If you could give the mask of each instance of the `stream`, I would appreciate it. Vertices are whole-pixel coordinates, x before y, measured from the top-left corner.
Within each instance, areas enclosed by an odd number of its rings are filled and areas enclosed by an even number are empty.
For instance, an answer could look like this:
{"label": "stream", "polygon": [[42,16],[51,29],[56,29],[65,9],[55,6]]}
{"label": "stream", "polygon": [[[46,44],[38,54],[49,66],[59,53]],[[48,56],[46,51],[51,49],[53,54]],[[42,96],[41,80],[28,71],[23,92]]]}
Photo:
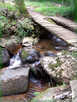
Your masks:
{"label": "stream", "polygon": [[[23,94],[17,95],[7,96],[3,97],[4,100],[8,100],[15,99],[19,100],[24,99],[22,100],[29,99],[29,100],[36,96],[35,94],[39,93],[45,90],[50,87],[50,84],[49,83],[44,81],[40,79],[35,78],[35,75],[34,77],[31,73],[30,75],[29,82],[30,80],[29,84],[29,88],[28,92],[27,92]],[[53,45],[51,45],[51,41],[49,40],[44,39],[42,40],[34,46],[32,47],[34,48],[40,52],[41,54],[45,54],[43,53],[47,51],[52,51],[54,54],[58,52],[54,49]],[[18,51],[14,52],[15,54],[10,60],[10,66],[9,64],[8,69],[12,69],[13,68],[18,67],[23,64],[22,63],[22,62],[19,55],[21,51],[21,47],[17,47],[20,49],[15,49]]]}
{"label": "stream", "polygon": [[[16,95],[8,96],[3,97],[4,100],[15,100],[13,99],[22,100],[30,100],[34,97],[39,93],[47,89],[48,88],[50,88],[50,83],[48,82],[46,82],[40,79],[37,79],[34,75],[30,74],[29,83],[29,88],[28,92],[27,92],[23,94]],[[56,53],[57,54],[58,51],[55,50],[53,45],[51,41],[52,40],[45,39],[40,40],[35,46],[32,47],[34,48],[38,51],[39,51],[41,55],[45,55],[43,54],[47,51],[51,51],[52,53],[53,54],[49,55],[50,57],[52,55],[53,57]],[[19,55],[20,55],[21,50],[22,46],[17,48],[20,48],[16,50],[18,51],[16,51],[14,56],[10,59],[10,65],[8,66],[8,70],[9,69],[21,66],[22,64],[22,62]]]}

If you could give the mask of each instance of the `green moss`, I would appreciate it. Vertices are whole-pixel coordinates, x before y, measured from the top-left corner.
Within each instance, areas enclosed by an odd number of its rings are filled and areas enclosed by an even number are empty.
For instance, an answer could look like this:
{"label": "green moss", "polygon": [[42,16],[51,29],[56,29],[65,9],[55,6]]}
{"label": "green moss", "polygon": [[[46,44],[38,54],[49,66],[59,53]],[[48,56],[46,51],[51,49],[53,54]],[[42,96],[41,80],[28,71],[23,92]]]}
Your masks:
{"label": "green moss", "polygon": [[61,66],[62,64],[62,63],[58,57],[56,60],[57,61],[56,64],[52,64],[52,63],[49,64],[49,68],[52,68],[53,71],[54,69]]}
{"label": "green moss", "polygon": [[[4,96],[3,95],[2,89],[0,87],[0,97]],[[1,82],[0,81],[0,83],[1,83]]]}
{"label": "green moss", "polygon": [[[52,98],[50,99],[48,99],[42,100],[43,96],[48,93],[50,89],[49,88],[45,91],[43,92],[39,92],[41,93],[37,95],[39,96],[37,96],[30,101],[32,102],[56,102],[56,100]],[[50,98],[50,97],[49,96],[49,98]]]}
{"label": "green moss", "polygon": [[2,9],[6,8],[10,11],[16,11],[16,10],[15,6],[10,4],[11,3],[4,3],[0,2],[0,8],[4,8]]}
{"label": "green moss", "polygon": [[77,58],[77,51],[72,51],[71,54],[73,57]]}
{"label": "green moss", "polygon": [[29,55],[27,51],[23,50],[21,55],[23,59],[24,58],[27,58]]}
{"label": "green moss", "polygon": [[55,24],[56,24],[54,21],[49,18],[47,19],[50,23]]}

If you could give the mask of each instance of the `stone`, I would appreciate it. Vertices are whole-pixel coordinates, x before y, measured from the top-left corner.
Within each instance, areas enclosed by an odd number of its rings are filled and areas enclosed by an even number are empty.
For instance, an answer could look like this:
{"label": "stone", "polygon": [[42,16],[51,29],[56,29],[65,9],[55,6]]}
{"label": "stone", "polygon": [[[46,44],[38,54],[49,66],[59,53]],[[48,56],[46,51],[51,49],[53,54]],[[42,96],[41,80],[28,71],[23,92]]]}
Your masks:
{"label": "stone", "polygon": [[52,67],[56,66],[57,62],[57,60],[56,62],[57,57],[46,56],[48,57],[42,57],[40,60],[42,66],[44,70],[46,70],[49,75],[52,76],[56,77],[56,74],[54,70],[56,70]]}
{"label": "stone", "polygon": [[59,56],[55,57],[49,57],[51,56],[46,57],[42,57],[40,60],[41,64],[43,68],[48,74],[49,75],[52,77],[56,78],[63,82],[68,83],[69,83],[69,81],[76,77],[77,77],[77,70],[76,65],[77,67],[77,62],[75,58],[74,58],[70,55],[65,55],[59,54]]}
{"label": "stone", "polygon": [[9,53],[11,56],[16,54],[21,47],[21,44],[18,43],[14,41],[10,40],[6,43],[6,45],[5,46],[9,52]]}
{"label": "stone", "polygon": [[29,66],[25,65],[24,66],[18,67],[11,69],[5,68],[7,69],[0,70],[0,96],[12,95],[17,94],[23,93],[27,91],[28,90],[29,78]]}
{"label": "stone", "polygon": [[4,67],[8,66],[10,62],[10,56],[7,50],[8,49],[6,49],[2,47],[0,47],[0,66],[1,68]]}
{"label": "stone", "polygon": [[38,41],[38,39],[36,37],[35,39],[31,37],[24,37],[24,39],[22,41],[22,45],[26,47],[27,47],[31,48],[29,47],[33,48],[31,47],[36,44]]}
{"label": "stone", "polygon": [[43,71],[43,67],[41,65],[40,61],[36,61],[35,63],[31,64],[30,65],[30,70],[33,76],[34,74],[35,78],[40,79],[41,79],[46,82],[50,82],[50,77],[49,76],[45,71],[44,69]]}
{"label": "stone", "polygon": [[54,53],[50,51],[46,51],[44,54],[44,56],[52,56],[52,57],[57,55],[55,54]]}
{"label": "stone", "polygon": [[68,47],[57,46],[53,48],[56,48],[54,49],[58,51],[62,50],[66,50],[67,48]]}
{"label": "stone", "polygon": [[37,50],[33,49],[29,49],[23,48],[21,51],[21,52],[20,56],[23,63],[34,63],[34,62],[39,60],[40,54]]}
{"label": "stone", "polygon": [[70,46],[68,50],[71,52],[73,51],[77,51],[77,47],[74,47]]}
{"label": "stone", "polygon": [[71,81],[70,82],[71,87],[72,91],[72,102],[77,102],[77,80],[73,80]]}
{"label": "stone", "polygon": [[19,38],[18,37],[13,35],[14,36],[11,36],[7,38],[1,38],[0,41],[0,46],[5,47],[11,45],[12,42],[16,44],[21,43]]}
{"label": "stone", "polygon": [[61,39],[56,36],[54,36],[53,35],[52,40],[56,46],[60,46],[65,47],[68,45],[65,41]]}
{"label": "stone", "polygon": [[20,56],[21,49],[19,52],[10,59],[10,63],[8,67],[8,68],[12,68],[19,67],[22,65],[22,62]]}
{"label": "stone", "polygon": [[72,102],[71,95],[71,91],[69,90],[70,91],[65,91],[65,88],[62,86],[58,86],[60,87],[49,88],[43,92],[42,92],[39,94],[34,98],[33,98],[31,102]]}

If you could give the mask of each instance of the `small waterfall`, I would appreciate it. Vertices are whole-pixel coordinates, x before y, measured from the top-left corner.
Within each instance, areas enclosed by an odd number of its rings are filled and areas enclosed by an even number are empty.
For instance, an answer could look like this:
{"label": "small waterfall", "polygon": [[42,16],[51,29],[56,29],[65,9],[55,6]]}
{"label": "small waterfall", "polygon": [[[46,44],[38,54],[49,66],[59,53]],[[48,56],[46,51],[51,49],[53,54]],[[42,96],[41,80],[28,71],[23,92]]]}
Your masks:
{"label": "small waterfall", "polygon": [[9,64],[8,68],[14,68],[18,67],[22,65],[22,63],[21,59],[19,55],[20,55],[20,53],[21,49],[19,52],[10,59],[10,66]]}

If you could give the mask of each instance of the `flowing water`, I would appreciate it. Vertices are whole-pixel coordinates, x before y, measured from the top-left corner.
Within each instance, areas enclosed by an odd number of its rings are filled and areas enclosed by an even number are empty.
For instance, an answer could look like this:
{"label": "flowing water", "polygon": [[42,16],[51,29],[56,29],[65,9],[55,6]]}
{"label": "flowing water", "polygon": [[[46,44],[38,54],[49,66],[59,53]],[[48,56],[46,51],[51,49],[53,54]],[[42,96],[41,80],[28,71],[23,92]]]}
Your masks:
{"label": "flowing water", "polygon": [[[38,92],[39,93],[45,90],[50,87],[49,83],[45,82],[42,81],[44,80],[40,80],[36,79],[33,75],[30,75],[29,89],[28,92],[27,92],[23,94],[10,96],[3,97],[4,100],[15,100],[13,99],[17,100],[15,99],[19,100],[23,99],[21,100],[31,99],[37,95],[34,94]],[[53,46],[50,40],[43,40],[41,41],[34,46],[33,48],[38,49],[36,50],[40,51],[41,55],[42,54],[46,51],[52,51],[53,53],[57,53],[57,51],[55,51]],[[10,66],[9,64],[8,68],[12,68],[20,66],[22,63],[19,55],[21,50],[20,48],[20,50],[16,49],[18,50],[13,52],[15,52],[15,54],[10,60]]]}

